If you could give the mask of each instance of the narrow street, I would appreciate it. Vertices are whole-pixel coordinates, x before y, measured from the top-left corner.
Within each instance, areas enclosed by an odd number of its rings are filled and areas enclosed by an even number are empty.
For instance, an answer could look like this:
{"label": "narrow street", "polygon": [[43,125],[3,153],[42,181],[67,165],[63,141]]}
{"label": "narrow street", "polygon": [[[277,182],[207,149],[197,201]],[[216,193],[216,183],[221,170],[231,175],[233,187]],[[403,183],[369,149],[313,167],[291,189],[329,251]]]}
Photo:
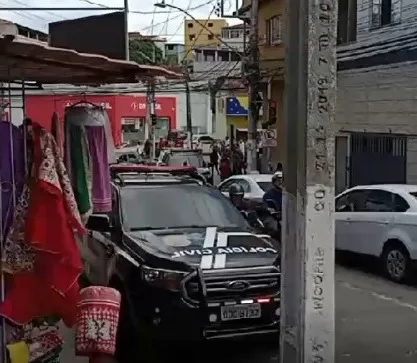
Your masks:
{"label": "narrow street", "polygon": [[[417,288],[413,286],[399,285],[386,280],[372,273],[364,272],[355,268],[336,266],[336,363],[367,363],[371,361],[376,361],[380,363],[405,362],[415,362],[417,358]],[[246,345],[242,344],[222,343],[218,344],[215,352],[208,350],[192,357],[184,357],[184,361],[199,363],[219,362],[230,363],[256,363],[279,362],[278,348],[269,344],[261,344],[249,341]],[[62,363],[86,363],[87,359],[74,357],[73,337],[71,331],[67,331],[66,336],[67,344],[62,356]]]}
{"label": "narrow street", "polygon": [[369,273],[338,266],[336,276],[336,351],[337,363],[346,363],[350,362],[363,363],[376,360],[380,363],[397,362],[415,362],[417,358],[417,296],[415,287],[396,284]]}

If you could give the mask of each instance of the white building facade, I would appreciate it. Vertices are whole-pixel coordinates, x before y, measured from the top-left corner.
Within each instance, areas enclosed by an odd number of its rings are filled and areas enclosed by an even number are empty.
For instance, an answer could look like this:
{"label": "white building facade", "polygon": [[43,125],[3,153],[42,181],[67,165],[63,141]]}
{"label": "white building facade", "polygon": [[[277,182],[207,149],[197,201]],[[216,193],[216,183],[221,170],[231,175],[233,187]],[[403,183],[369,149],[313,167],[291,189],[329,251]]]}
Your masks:
{"label": "white building facade", "polygon": [[339,1],[339,41],[349,43],[338,45],[338,84],[336,130],[336,187],[337,193],[350,186],[374,183],[402,183],[417,184],[417,31],[413,27],[417,14],[417,2],[412,0],[363,0]]}

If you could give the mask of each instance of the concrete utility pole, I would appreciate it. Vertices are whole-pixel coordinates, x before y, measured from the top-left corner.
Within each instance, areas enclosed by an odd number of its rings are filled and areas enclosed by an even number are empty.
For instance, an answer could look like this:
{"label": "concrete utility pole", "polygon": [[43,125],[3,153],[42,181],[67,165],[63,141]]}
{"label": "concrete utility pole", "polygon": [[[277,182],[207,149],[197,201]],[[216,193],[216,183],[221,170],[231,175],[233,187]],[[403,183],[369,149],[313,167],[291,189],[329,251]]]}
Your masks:
{"label": "concrete utility pole", "polygon": [[334,136],[333,129],[335,114],[336,90],[336,52],[337,0],[286,0],[288,29],[285,79],[286,99],[285,106],[287,151],[284,172],[285,193],[284,202],[282,266],[283,273],[281,319],[281,362],[304,363],[310,362],[335,363],[334,280],[334,221],[333,217],[334,205]]}
{"label": "concrete utility pole", "polygon": [[155,86],[155,84],[153,80],[152,80],[150,84],[150,107],[151,111],[150,113],[152,129],[152,159],[156,159],[156,134],[157,124],[156,107]]}
{"label": "concrete utility pole", "polygon": [[186,114],[187,136],[187,145],[189,149],[192,149],[192,135],[193,137],[192,128],[191,105],[191,100],[190,89],[189,85],[190,79],[188,65],[185,61],[184,63],[185,73],[185,80],[186,102]]}
{"label": "concrete utility pole", "polygon": [[145,141],[149,139],[151,132],[152,134],[153,141],[152,144],[152,158],[155,158],[156,152],[156,110],[155,87],[153,81],[149,81],[147,88],[147,117],[145,125]]}
{"label": "concrete utility pole", "polygon": [[130,60],[129,42],[129,38],[128,21],[129,7],[128,0],[124,0],[124,14],[125,32],[125,38],[126,46],[125,50],[126,54],[126,60]]}
{"label": "concrete utility pole", "polygon": [[258,22],[259,4],[258,0],[252,0],[251,7],[250,28],[248,50],[248,58],[246,67],[247,73],[247,77],[249,88],[249,98],[248,125],[247,162],[248,166],[247,168],[249,172],[256,170],[257,160],[257,124],[259,117],[259,108],[258,104],[259,92],[259,84],[261,80],[259,65],[259,35]]}
{"label": "concrete utility pole", "polygon": [[151,102],[151,88],[149,82],[147,85],[146,101],[147,105],[146,112],[146,118],[144,128],[144,137],[145,141],[149,139],[150,135],[151,123],[151,107],[152,109]]}

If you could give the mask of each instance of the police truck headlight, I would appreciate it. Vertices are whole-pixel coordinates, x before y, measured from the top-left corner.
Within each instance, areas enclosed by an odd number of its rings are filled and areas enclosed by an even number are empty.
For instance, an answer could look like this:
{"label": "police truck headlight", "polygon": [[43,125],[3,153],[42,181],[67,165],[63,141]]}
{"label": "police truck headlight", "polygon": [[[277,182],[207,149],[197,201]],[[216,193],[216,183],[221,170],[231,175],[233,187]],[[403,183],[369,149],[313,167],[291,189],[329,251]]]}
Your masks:
{"label": "police truck headlight", "polygon": [[186,273],[185,272],[169,270],[152,268],[147,266],[141,266],[141,276],[144,281],[153,286],[158,287],[172,291],[180,291],[181,287],[181,282],[184,277]]}

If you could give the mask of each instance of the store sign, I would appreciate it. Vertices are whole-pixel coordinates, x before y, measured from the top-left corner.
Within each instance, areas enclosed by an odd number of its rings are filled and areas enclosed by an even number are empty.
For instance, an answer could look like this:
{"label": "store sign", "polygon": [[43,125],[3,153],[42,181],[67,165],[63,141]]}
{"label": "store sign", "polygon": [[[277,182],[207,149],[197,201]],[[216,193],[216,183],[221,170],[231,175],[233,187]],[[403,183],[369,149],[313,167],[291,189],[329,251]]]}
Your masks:
{"label": "store sign", "polygon": [[[131,108],[136,111],[137,110],[146,110],[147,108],[147,104],[142,102],[132,102],[131,104]],[[160,110],[162,109],[161,104],[157,103],[155,104],[155,108],[156,110]]]}
{"label": "store sign", "polygon": [[[111,110],[112,109],[112,105],[108,102],[91,102],[94,104],[103,108],[107,110]],[[80,101],[66,101],[65,103],[65,107],[69,107],[79,102]]]}

